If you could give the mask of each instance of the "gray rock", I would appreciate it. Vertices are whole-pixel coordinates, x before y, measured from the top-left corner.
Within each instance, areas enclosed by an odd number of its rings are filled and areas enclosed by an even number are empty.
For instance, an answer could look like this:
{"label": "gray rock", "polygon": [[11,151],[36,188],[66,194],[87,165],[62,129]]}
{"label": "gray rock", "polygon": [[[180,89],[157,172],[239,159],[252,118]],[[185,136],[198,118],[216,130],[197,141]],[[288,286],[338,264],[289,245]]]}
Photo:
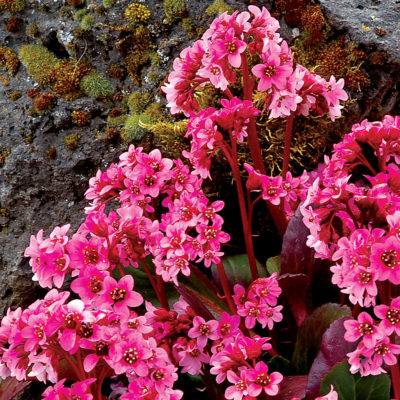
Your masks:
{"label": "gray rock", "polygon": [[[392,0],[319,0],[318,1],[330,24],[336,29],[342,31],[346,31],[350,39],[368,46],[374,46],[378,50],[386,52],[389,57],[389,61],[396,63],[400,63],[400,1]],[[379,29],[386,31],[386,34],[380,36]]]}

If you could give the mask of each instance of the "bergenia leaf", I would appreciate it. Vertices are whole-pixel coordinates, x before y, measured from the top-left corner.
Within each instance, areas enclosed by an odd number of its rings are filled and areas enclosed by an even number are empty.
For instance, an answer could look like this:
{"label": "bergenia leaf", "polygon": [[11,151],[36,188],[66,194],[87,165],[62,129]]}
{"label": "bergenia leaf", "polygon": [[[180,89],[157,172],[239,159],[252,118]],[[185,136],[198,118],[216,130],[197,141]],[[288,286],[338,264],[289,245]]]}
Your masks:
{"label": "bergenia leaf", "polygon": [[304,224],[302,220],[303,218],[299,207],[290,221],[284,235],[282,244],[281,259],[281,274],[288,273],[294,274],[299,273],[304,273],[311,278],[313,274],[314,258],[314,251],[306,245],[307,237],[310,233],[308,228]]}
{"label": "bergenia leaf", "polygon": [[336,364],[322,380],[320,388],[320,395],[325,394],[329,392],[332,384],[339,397],[340,400],[388,400],[390,397],[390,392],[391,384],[390,379],[385,373],[375,376],[370,375],[363,377],[358,373],[356,374],[351,374],[349,370],[350,367],[347,361],[343,361],[342,363]]}
{"label": "bergenia leaf", "polygon": [[[239,255],[224,256],[222,260],[228,280],[232,287],[236,284],[239,284],[247,288],[248,286],[253,280],[251,276],[251,273],[247,254],[237,254]],[[217,286],[221,288],[220,280],[216,265],[214,263],[211,268],[213,280]],[[266,277],[267,275],[266,271],[262,264],[256,261],[258,272],[260,277]]]}
{"label": "bergenia leaf", "polygon": [[306,303],[306,299],[309,288],[309,279],[307,275],[303,274],[290,274],[286,273],[278,277],[279,286],[281,287],[282,291],[281,298],[285,299],[289,306],[296,321],[297,326],[300,326],[308,315],[307,310]]}
{"label": "bergenia leaf", "polygon": [[309,371],[312,364],[320,349],[320,346],[324,332],[328,329],[332,322],[344,316],[351,316],[351,311],[349,307],[333,303],[327,303],[313,311],[313,313],[308,316],[300,327],[297,336],[294,354],[293,355],[292,362],[295,367],[298,374],[307,374]]}
{"label": "bergenia leaf", "polygon": [[298,375],[296,376],[285,376],[283,380],[280,385],[280,389],[278,394],[272,398],[275,400],[289,400],[296,397],[300,398],[304,397],[307,381],[307,375]]}
{"label": "bergenia leaf", "polygon": [[266,267],[267,271],[271,276],[275,271],[278,275],[280,274],[281,266],[281,255],[279,255],[272,257],[268,258],[266,262]]}
{"label": "bergenia leaf", "polygon": [[1,381],[0,384],[0,399],[3,400],[11,400],[13,399],[21,392],[33,382],[29,381],[19,381],[14,377],[7,377],[7,378]]}
{"label": "bergenia leaf", "polygon": [[342,323],[350,317],[343,317],[333,322],[323,335],[320,350],[311,367],[307,384],[306,399],[309,400],[313,399],[319,395],[320,391],[320,384],[322,379],[334,365],[346,359],[346,354],[353,351],[357,347],[357,342],[346,342],[343,338],[346,331]]}
{"label": "bergenia leaf", "polygon": [[223,311],[230,312],[226,302],[219,297],[218,293],[222,294],[213,282],[203,273],[196,267],[192,265],[191,270],[191,274],[189,277],[183,276],[179,276],[179,285],[190,291],[197,299],[199,301],[204,304],[207,308],[215,317],[222,314]]}

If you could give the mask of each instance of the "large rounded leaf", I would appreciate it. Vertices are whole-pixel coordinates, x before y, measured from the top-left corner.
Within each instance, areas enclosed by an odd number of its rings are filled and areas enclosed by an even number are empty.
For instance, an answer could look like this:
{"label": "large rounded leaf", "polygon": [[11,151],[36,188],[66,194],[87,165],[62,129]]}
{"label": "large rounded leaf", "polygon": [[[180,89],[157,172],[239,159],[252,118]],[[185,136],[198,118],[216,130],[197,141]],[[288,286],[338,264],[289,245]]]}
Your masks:
{"label": "large rounded leaf", "polygon": [[351,319],[348,317],[343,317],[333,322],[323,335],[320,350],[311,367],[307,384],[306,399],[311,400],[318,396],[320,392],[320,386],[322,378],[327,374],[334,365],[347,359],[346,354],[353,351],[357,347],[357,342],[346,342],[343,338],[346,331],[343,324],[344,320]]}
{"label": "large rounded leaf", "polygon": [[391,383],[389,378],[385,373],[377,376],[371,376],[362,377],[359,373],[355,374],[351,374],[349,370],[349,365],[347,361],[342,362],[342,363],[335,365],[323,379],[321,383],[320,392],[321,395],[328,393],[330,390],[331,385],[333,385],[335,390],[338,394],[339,400],[388,400],[390,397],[390,391]]}
{"label": "large rounded leaf", "polygon": [[298,374],[306,374],[308,373],[313,362],[319,351],[323,334],[328,329],[332,322],[342,317],[351,316],[351,312],[349,307],[333,303],[327,303],[313,311],[313,313],[308,316],[300,327],[297,336],[294,354],[293,355],[292,362],[295,367]]}

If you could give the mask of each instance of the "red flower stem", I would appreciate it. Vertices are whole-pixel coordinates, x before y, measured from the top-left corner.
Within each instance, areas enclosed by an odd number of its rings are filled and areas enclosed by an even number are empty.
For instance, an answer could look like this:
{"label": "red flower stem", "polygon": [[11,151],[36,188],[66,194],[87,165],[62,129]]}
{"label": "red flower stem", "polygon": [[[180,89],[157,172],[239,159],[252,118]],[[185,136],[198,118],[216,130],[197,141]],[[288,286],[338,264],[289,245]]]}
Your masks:
{"label": "red flower stem", "polygon": [[235,139],[231,135],[232,143],[232,156],[226,146],[222,145],[221,147],[231,167],[234,177],[236,185],[240,209],[241,218],[242,222],[242,226],[246,249],[247,254],[252,278],[254,280],[258,278],[258,272],[256,264],[254,250],[250,232],[249,231],[247,216],[246,203],[243,188],[242,186],[240,173],[237,161],[236,147],[236,143]]}
{"label": "red flower stem", "polygon": [[391,366],[390,368],[392,384],[394,393],[395,399],[400,399],[400,372],[399,368],[398,359],[396,363],[396,364]]}
{"label": "red flower stem", "polygon": [[[257,132],[257,129],[254,116],[250,116],[247,131],[248,136],[247,139],[252,159],[256,170],[265,175],[266,175],[266,171]],[[247,60],[247,55],[245,51],[241,55],[241,60],[242,62],[241,67],[243,79],[243,85],[244,99],[252,102],[253,84],[253,80],[250,78]],[[287,222],[283,210],[267,201],[266,203],[275,224],[282,238],[287,226]]]}
{"label": "red flower stem", "polygon": [[84,376],[86,380],[87,376],[87,375],[85,371],[84,372],[83,364],[82,360],[81,349],[79,348],[76,354],[77,362],[78,367],[83,377]]}
{"label": "red flower stem", "polygon": [[206,367],[203,367],[202,369],[204,373],[201,376],[202,381],[206,389],[208,395],[208,399],[213,400],[217,400],[217,398],[213,383],[213,381],[211,378],[210,373]]}
{"label": "red flower stem", "polygon": [[[158,286],[151,273],[145,261],[144,260],[140,260],[140,264],[141,264],[151,284],[159,302],[160,302],[161,306],[165,308],[165,306],[163,298],[159,292],[159,290]],[[169,309],[168,302],[167,303],[167,309]]]}
{"label": "red flower stem", "polygon": [[[396,364],[390,366],[390,372],[393,390],[395,399],[399,400],[400,398],[400,377],[399,362],[397,357]],[[395,334],[392,334],[390,338],[391,343],[394,344],[395,342]]]}
{"label": "red flower stem", "polygon": [[290,158],[291,143],[292,137],[293,126],[294,114],[289,114],[291,115],[287,117],[286,122],[285,138],[284,145],[283,158],[282,175],[282,179],[285,180],[288,171]]}
{"label": "red flower stem", "polygon": [[81,371],[79,369],[77,365],[70,356],[68,352],[64,351],[63,350],[63,354],[67,362],[70,364],[74,371],[77,376],[77,380],[82,381],[86,379],[85,375],[81,375]]}
{"label": "red flower stem", "polygon": [[229,97],[227,98],[232,99],[234,97],[232,93],[229,89],[230,88],[226,88],[224,91],[224,93]]}
{"label": "red flower stem", "polygon": [[119,273],[120,271],[121,277],[121,278],[125,276],[125,273],[122,268],[120,264],[118,262],[117,266]]}
{"label": "red flower stem", "polygon": [[105,397],[103,395],[101,390],[102,388],[103,380],[104,382],[106,368],[102,368],[104,369],[100,372],[100,376],[98,379],[96,383],[97,385],[97,400],[104,400]]}
{"label": "red flower stem", "polygon": [[232,297],[230,285],[226,275],[224,267],[222,262],[220,261],[217,265],[217,269],[218,273],[224,293],[225,298],[227,302],[232,315],[236,315],[237,311],[236,306]]}
{"label": "red flower stem", "polygon": [[169,311],[170,310],[168,300],[166,294],[164,283],[161,276],[156,274],[156,281],[160,297],[162,301],[160,301],[163,307],[164,308]]}

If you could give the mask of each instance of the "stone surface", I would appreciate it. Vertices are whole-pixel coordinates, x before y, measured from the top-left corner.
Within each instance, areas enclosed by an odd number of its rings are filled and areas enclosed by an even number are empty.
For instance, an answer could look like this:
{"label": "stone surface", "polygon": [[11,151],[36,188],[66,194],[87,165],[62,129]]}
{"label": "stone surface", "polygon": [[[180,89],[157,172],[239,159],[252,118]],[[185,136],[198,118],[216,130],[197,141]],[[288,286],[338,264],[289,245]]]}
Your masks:
{"label": "stone surface", "polygon": [[[317,0],[330,24],[336,29],[342,31],[346,31],[350,40],[358,42],[368,46],[374,46],[378,50],[384,51],[389,57],[389,62],[400,63],[400,2],[395,0]],[[383,29],[386,33],[382,32],[378,31]]]}

